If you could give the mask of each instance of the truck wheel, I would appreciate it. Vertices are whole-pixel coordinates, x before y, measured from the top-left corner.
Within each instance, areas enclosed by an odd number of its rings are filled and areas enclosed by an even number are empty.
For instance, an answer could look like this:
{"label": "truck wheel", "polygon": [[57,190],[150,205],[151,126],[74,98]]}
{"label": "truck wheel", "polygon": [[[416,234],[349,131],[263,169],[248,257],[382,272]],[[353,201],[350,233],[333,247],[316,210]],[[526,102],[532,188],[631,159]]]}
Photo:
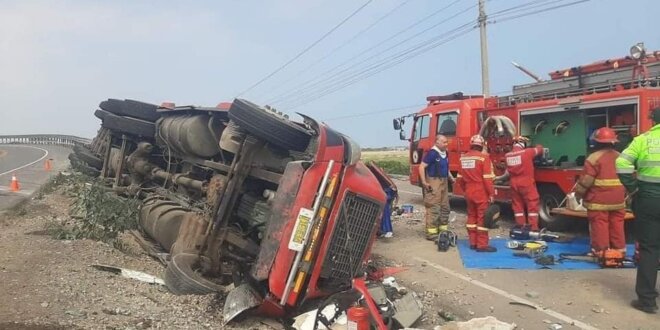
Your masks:
{"label": "truck wheel", "polygon": [[555,185],[539,185],[538,189],[539,195],[539,214],[540,226],[551,231],[564,231],[571,225],[571,219],[564,216],[551,214],[550,210],[558,207],[566,195]]}
{"label": "truck wheel", "polygon": [[192,294],[201,295],[225,291],[224,287],[203,278],[201,274],[196,271],[198,266],[200,257],[198,255],[185,253],[180,253],[173,256],[166,269],[164,277],[164,281],[168,289],[173,293],[177,295],[183,295]]}
{"label": "truck wheel", "polygon": [[98,105],[101,109],[116,115],[130,117],[139,119],[151,122],[155,122],[161,116],[157,111],[157,107],[156,105],[133,100],[129,100],[107,99],[109,100],[103,101]]}
{"label": "truck wheel", "polygon": [[261,108],[255,104],[242,99],[236,99],[232,104],[229,110],[229,118],[242,128],[251,134],[267,142],[288,150],[303,151],[307,148],[311,138],[311,133],[299,125],[280,116],[273,112]]}
{"label": "truck wheel", "polygon": [[103,160],[93,154],[90,150],[85,147],[79,146],[74,146],[73,150],[78,157],[78,159],[82,161],[88,165],[99,170],[103,167]]}
{"label": "truck wheel", "polygon": [[102,123],[102,127],[112,130],[112,131],[150,139],[154,139],[155,133],[155,124],[151,122],[135,118],[119,116],[109,113],[105,113]]}
{"label": "truck wheel", "polygon": [[78,155],[74,154],[76,153],[71,153],[68,157],[70,161],[71,165],[72,168],[88,176],[93,177],[97,177],[100,175],[100,171],[90,166],[89,166],[84,162],[79,159]]}

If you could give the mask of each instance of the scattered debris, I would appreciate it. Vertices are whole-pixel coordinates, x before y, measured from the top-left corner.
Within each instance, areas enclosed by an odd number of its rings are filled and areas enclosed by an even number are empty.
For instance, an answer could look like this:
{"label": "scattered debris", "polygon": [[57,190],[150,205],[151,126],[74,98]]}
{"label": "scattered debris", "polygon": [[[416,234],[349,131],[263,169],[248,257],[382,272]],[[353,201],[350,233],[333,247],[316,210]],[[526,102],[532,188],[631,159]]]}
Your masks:
{"label": "scattered debris", "polygon": [[474,318],[468,321],[462,322],[450,322],[445,325],[435,327],[434,330],[511,330],[516,329],[517,325],[514,323],[511,324],[497,320],[496,318],[492,316],[481,318]]}
{"label": "scattered debris", "polygon": [[454,315],[450,312],[443,310],[439,310],[438,313],[439,316],[446,321],[453,321],[456,319]]}
{"label": "scattered debris", "polygon": [[592,312],[597,313],[601,313],[605,312],[605,309],[597,305],[592,308]]}
{"label": "scattered debris", "polygon": [[508,303],[511,305],[516,305],[528,307],[533,309],[537,309],[538,308],[532,305],[520,302],[514,301]]}
{"label": "scattered debris", "polygon": [[41,305],[42,307],[47,308],[49,305],[49,303],[47,302],[42,302]]}
{"label": "scattered debris", "polygon": [[538,292],[534,291],[530,291],[526,293],[526,296],[530,298],[539,298],[540,296],[540,294]]}
{"label": "scattered debris", "polygon": [[156,284],[165,285],[164,281],[157,277],[141,272],[112,266],[96,264],[91,266],[100,270],[109,272],[120,275],[124,277],[138,280],[144,282],[152,284]]}
{"label": "scattered debris", "polygon": [[423,313],[423,307],[421,302],[415,292],[410,292],[394,302],[395,313],[393,316],[394,320],[398,322],[402,327],[406,328],[410,327],[418,321],[421,317]]}
{"label": "scattered debris", "polygon": [[564,327],[560,324],[556,323],[552,324],[548,327],[548,329],[553,330],[559,330],[563,328]]}

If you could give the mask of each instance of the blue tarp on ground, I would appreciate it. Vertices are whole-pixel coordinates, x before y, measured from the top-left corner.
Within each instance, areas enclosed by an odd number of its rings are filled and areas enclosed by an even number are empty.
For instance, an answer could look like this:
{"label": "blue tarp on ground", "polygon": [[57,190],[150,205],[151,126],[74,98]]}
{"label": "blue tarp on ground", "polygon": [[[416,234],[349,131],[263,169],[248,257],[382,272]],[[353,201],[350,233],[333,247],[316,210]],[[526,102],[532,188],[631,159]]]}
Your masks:
{"label": "blue tarp on ground", "polygon": [[[524,257],[518,257],[513,255],[514,252],[519,252],[506,247],[507,239],[491,239],[490,244],[499,250],[493,253],[480,253],[470,249],[468,241],[465,238],[457,242],[458,249],[465,268],[482,269],[539,269],[542,267],[536,264],[533,259]],[[590,242],[588,238],[578,238],[569,243],[548,243],[549,248],[545,255],[554,255],[557,260],[560,253],[579,254],[583,254],[590,251]],[[552,269],[565,270],[580,270],[601,269],[597,264],[588,262],[568,260],[564,260],[559,264],[548,266]],[[627,247],[627,256],[634,254],[634,245],[630,243]]]}

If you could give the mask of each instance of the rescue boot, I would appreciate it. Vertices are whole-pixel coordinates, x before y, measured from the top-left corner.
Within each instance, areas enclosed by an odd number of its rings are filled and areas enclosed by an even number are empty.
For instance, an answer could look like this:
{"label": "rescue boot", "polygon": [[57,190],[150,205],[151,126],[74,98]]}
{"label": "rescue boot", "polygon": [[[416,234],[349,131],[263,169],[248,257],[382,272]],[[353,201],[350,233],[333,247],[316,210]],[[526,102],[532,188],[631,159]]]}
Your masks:
{"label": "rescue boot", "polygon": [[498,249],[492,246],[484,246],[486,247],[476,248],[477,253],[478,252],[496,252],[497,250]]}
{"label": "rescue boot", "polygon": [[656,314],[658,311],[658,306],[647,305],[638,300],[634,300],[631,302],[631,306],[636,309],[649,314]]}

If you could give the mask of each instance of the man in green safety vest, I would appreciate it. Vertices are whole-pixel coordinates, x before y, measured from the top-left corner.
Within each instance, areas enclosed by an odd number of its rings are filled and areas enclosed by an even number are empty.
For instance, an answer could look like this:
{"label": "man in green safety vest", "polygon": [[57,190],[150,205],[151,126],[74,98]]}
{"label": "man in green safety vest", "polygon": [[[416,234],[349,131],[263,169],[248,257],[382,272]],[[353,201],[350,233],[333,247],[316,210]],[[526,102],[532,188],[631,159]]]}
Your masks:
{"label": "man in green safety vest", "polygon": [[658,265],[660,256],[660,202],[660,152],[660,106],[651,112],[651,116],[654,126],[648,131],[636,137],[616,160],[617,175],[632,197],[632,209],[635,215],[635,235],[639,245],[640,255],[637,272],[636,283],[636,292],[639,298],[631,303],[633,307],[644,312],[654,314],[658,312],[658,307],[656,300],[658,294],[656,290]]}

